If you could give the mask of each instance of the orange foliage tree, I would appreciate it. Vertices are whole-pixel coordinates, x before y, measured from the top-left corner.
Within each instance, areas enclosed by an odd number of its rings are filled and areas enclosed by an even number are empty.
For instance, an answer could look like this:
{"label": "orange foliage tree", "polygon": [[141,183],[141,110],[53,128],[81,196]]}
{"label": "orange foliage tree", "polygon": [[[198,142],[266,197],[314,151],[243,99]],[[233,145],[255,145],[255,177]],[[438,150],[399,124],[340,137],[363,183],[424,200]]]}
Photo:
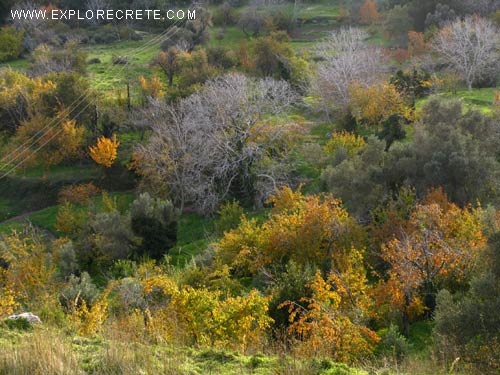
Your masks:
{"label": "orange foliage tree", "polygon": [[444,194],[439,190],[433,192],[422,202],[415,205],[404,228],[401,228],[394,238],[382,245],[381,256],[390,266],[387,272],[389,281],[381,284],[379,295],[385,296],[390,303],[402,312],[406,331],[411,313],[420,314],[425,308],[428,312],[433,309],[438,286],[446,281],[460,282],[469,276],[479,252],[485,241],[482,233],[480,219],[480,209],[462,208],[448,201]]}
{"label": "orange foliage tree", "polygon": [[117,156],[117,150],[120,143],[117,139],[116,134],[114,134],[112,139],[107,138],[103,136],[97,140],[97,145],[89,147],[89,152],[91,157],[96,163],[108,168],[112,166]]}
{"label": "orange foliage tree", "polygon": [[410,56],[416,56],[425,52],[429,49],[428,48],[424,38],[424,34],[422,32],[410,31],[408,33],[408,52]]}
{"label": "orange foliage tree", "polygon": [[380,15],[377,9],[377,7],[374,1],[372,0],[365,0],[364,4],[361,6],[360,11],[360,18],[362,23],[365,24],[371,24],[378,21],[380,19]]}

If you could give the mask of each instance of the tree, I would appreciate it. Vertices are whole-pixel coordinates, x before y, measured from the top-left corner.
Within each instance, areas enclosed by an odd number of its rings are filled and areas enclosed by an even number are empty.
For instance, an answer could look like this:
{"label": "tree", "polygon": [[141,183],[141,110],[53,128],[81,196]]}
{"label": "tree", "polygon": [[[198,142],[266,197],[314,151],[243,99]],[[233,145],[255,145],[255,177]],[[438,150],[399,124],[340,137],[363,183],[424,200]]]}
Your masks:
{"label": "tree", "polygon": [[18,31],[13,27],[2,27],[0,30],[0,62],[4,62],[6,61],[15,59],[19,57],[22,51],[22,42],[24,34],[22,30]]}
{"label": "tree", "polygon": [[92,159],[98,164],[102,165],[107,168],[111,167],[116,159],[117,155],[117,150],[120,143],[117,140],[115,133],[112,140],[103,136],[97,140],[97,145],[89,147],[89,153]]}
{"label": "tree", "polygon": [[265,30],[266,24],[265,18],[257,13],[256,9],[250,8],[239,16],[238,26],[243,32],[247,37],[250,36],[255,37],[261,33]]}
{"label": "tree", "polygon": [[139,82],[142,93],[143,101],[143,106],[150,100],[156,100],[164,98],[165,93],[163,89],[163,85],[160,79],[156,75],[149,80],[143,76],[139,76]]}
{"label": "tree", "polygon": [[424,34],[419,32],[411,31],[409,31],[408,34],[408,52],[411,57],[416,56],[422,54],[428,50],[428,47],[426,42],[424,38]]}
{"label": "tree", "polygon": [[340,31],[333,33],[321,44],[318,50],[318,54],[324,61],[318,64],[316,73],[311,82],[311,93],[320,98],[322,108],[328,115],[332,108],[345,107],[349,101],[349,87],[355,82],[362,82],[368,85],[376,80],[380,69],[381,54],[379,49],[368,45],[364,40],[368,37],[365,32],[359,29],[351,28],[342,28]]}
{"label": "tree", "polygon": [[433,49],[441,55],[453,68],[461,77],[466,83],[468,90],[472,90],[472,85],[485,74],[489,70],[493,70],[497,75],[499,66],[498,62],[500,41],[498,29],[488,20],[478,17],[466,17],[465,19],[456,21],[440,30],[433,40],[432,45]]}
{"label": "tree", "polygon": [[42,115],[36,115],[21,124],[18,128],[15,135],[10,139],[10,147],[6,150],[11,157],[12,163],[18,163],[22,161],[23,168],[40,162],[47,169],[54,165],[58,164],[64,160],[68,160],[79,156],[84,139],[84,131],[83,127],[77,125],[75,120],[68,120],[62,112],[56,119],[61,122],[60,127],[55,127],[53,119],[48,118]]}
{"label": "tree", "polygon": [[260,194],[265,196],[286,179],[285,158],[297,135],[298,126],[282,121],[280,117],[294,101],[295,95],[287,83],[270,79],[254,80],[235,73],[223,76],[209,82],[198,92],[172,106],[157,103],[146,112],[153,132],[148,144],[138,146],[135,150],[133,167],[144,177],[151,189],[168,189],[168,193],[174,202],[182,209],[187,202],[192,203],[200,212],[213,213],[220,202],[231,196],[235,196],[252,201]]}
{"label": "tree", "polygon": [[78,42],[74,40],[66,42],[63,49],[55,49],[46,44],[41,44],[32,52],[33,64],[29,69],[36,75],[41,75],[52,72],[75,72],[83,75],[86,71],[86,53],[80,49]]}
{"label": "tree", "polygon": [[148,193],[143,193],[132,203],[131,210],[131,226],[134,234],[142,238],[142,243],[140,248],[141,254],[146,254],[154,259],[160,259],[175,245],[177,238],[177,214],[171,202],[158,199],[151,198]]}
{"label": "tree", "polygon": [[415,108],[415,100],[426,95],[430,90],[432,84],[430,75],[428,72],[414,68],[413,71],[406,71],[398,70],[395,75],[390,78],[390,83],[395,86],[398,92],[402,95],[409,98],[411,108]]}
{"label": "tree", "polygon": [[302,266],[309,265],[321,268],[324,274],[328,274],[332,270],[341,273],[345,271],[347,266],[349,257],[361,248],[363,243],[363,232],[346,210],[342,206],[341,201],[329,195],[319,195],[305,196],[299,191],[294,191],[287,186],[278,191],[270,198],[269,203],[273,204],[273,211],[266,222],[259,224],[254,220],[243,217],[241,223],[235,230],[225,233],[223,238],[216,244],[216,251],[217,257],[222,263],[231,265],[234,274],[241,276],[254,276],[263,270],[269,273],[274,269],[277,273],[291,261]]}
{"label": "tree", "polygon": [[410,121],[413,117],[412,111],[405,103],[405,99],[396,88],[393,84],[385,82],[380,82],[367,87],[357,83],[353,85],[349,88],[350,100],[349,102],[352,114],[358,121],[362,121],[372,127],[377,127],[383,122],[387,120],[392,114],[397,114]]}
{"label": "tree", "polygon": [[453,9],[449,5],[445,4],[437,3],[434,13],[430,13],[426,15],[425,24],[426,28],[432,27],[436,27],[440,28],[445,27],[447,23],[449,23],[457,18],[457,15]]}
{"label": "tree", "polygon": [[[447,201],[437,203],[417,204],[411,214],[406,228],[395,234],[395,238],[382,246],[381,256],[390,266],[388,273],[390,280],[401,289],[405,301],[404,306],[408,306],[415,297],[421,297],[428,312],[432,312],[435,307],[435,300],[439,283],[447,279],[457,282],[468,278],[484,242],[480,220],[480,210],[473,210],[467,207],[463,209]],[[405,325],[405,333],[408,334],[408,318],[405,313],[403,321]]]}
{"label": "tree", "polygon": [[0,74],[0,127],[1,131],[6,131],[10,134],[14,133],[20,124],[37,114],[44,114],[50,117],[55,109],[47,99],[54,96],[57,86],[55,82],[48,78],[43,79],[39,78],[31,78],[22,73],[9,69],[5,69]]}
{"label": "tree", "polygon": [[163,71],[167,77],[168,81],[168,86],[172,88],[174,78],[176,73],[180,70],[179,61],[179,51],[175,47],[171,47],[165,52],[160,52],[158,59],[158,64]]}
{"label": "tree", "polygon": [[398,114],[391,114],[383,123],[383,128],[377,135],[380,139],[384,139],[386,142],[386,151],[388,151],[394,141],[404,139],[406,135],[406,131],[403,129],[402,125],[408,121],[402,116]]}
{"label": "tree", "polygon": [[440,358],[447,362],[451,361],[458,355],[484,373],[494,374],[500,364],[500,330],[500,317],[498,313],[500,306],[500,237],[499,232],[495,232],[489,237],[488,246],[482,254],[481,265],[476,271],[474,276],[470,283],[470,289],[465,293],[452,293],[446,289],[440,291],[437,297],[437,303],[435,315],[435,326],[433,335],[437,348],[437,352]]}
{"label": "tree", "polygon": [[366,0],[360,9],[360,19],[363,24],[371,24],[378,21],[380,19],[380,15],[377,9],[377,7],[373,0]]}
{"label": "tree", "polygon": [[[326,355],[333,357],[335,361],[343,362],[350,361],[362,355],[371,354],[374,349],[374,344],[380,340],[376,333],[365,326],[361,318],[367,307],[366,293],[366,279],[361,264],[361,258],[357,258],[353,255],[351,273],[338,274],[333,272],[324,280],[319,270],[308,287],[312,292],[312,296],[302,298],[299,302],[287,301],[282,304],[281,308],[287,307],[290,314],[289,319],[291,323],[288,329],[288,334],[292,337],[297,337],[300,353],[307,356]],[[353,310],[358,311],[358,316],[353,315]],[[355,285],[349,283],[356,280]]]}
{"label": "tree", "polygon": [[385,19],[384,24],[384,29],[385,33],[389,36],[393,44],[397,46],[405,46],[408,40],[407,41],[408,32],[413,29],[413,20],[409,13],[409,9],[410,9],[408,5],[397,5],[389,11]]}

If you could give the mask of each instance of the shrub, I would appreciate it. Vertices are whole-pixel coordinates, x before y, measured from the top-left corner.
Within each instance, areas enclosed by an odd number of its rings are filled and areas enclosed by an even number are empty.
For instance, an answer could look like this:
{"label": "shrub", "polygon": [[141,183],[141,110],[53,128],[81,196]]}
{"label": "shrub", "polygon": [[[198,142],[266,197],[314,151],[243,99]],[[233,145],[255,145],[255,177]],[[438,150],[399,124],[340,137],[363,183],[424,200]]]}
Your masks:
{"label": "shrub", "polygon": [[131,210],[131,226],[134,233],[143,239],[140,249],[141,254],[146,254],[155,259],[160,259],[167,253],[170,248],[174,246],[177,240],[177,220],[178,214],[171,202],[152,197],[147,193],[143,193],[132,203]]}
{"label": "shrub", "polygon": [[22,30],[18,31],[13,27],[4,27],[0,29],[0,62],[8,61],[19,57],[22,51],[22,44],[24,33]]}
{"label": "shrub", "polygon": [[96,196],[100,193],[100,189],[91,182],[86,184],[81,184],[68,186],[61,189],[58,195],[58,199],[59,203],[87,203],[92,197]]}
{"label": "shrub", "polygon": [[228,203],[223,204],[218,212],[219,217],[215,224],[216,232],[220,235],[235,228],[240,224],[242,215],[244,214],[244,209],[240,206],[238,201],[226,202]]}
{"label": "shrub", "polygon": [[83,272],[80,277],[73,275],[70,276],[67,286],[61,290],[60,295],[60,300],[62,305],[68,308],[72,307],[76,301],[85,301],[87,305],[92,305],[97,299],[99,293],[97,288],[93,282],[90,276],[87,272]]}
{"label": "shrub", "polygon": [[380,334],[381,340],[378,344],[377,349],[377,353],[388,357],[393,357],[396,361],[400,361],[404,356],[408,354],[410,347],[408,340],[400,333],[398,327],[395,325],[391,324],[389,328],[384,330]]}
{"label": "shrub", "polygon": [[60,274],[65,277],[73,274],[77,272],[78,266],[75,249],[72,241],[68,241],[59,245],[56,251],[56,253],[59,269]]}
{"label": "shrub", "polygon": [[88,217],[87,213],[84,211],[80,211],[68,202],[59,207],[56,218],[56,222],[54,226],[57,231],[69,236],[75,235],[83,228]]}

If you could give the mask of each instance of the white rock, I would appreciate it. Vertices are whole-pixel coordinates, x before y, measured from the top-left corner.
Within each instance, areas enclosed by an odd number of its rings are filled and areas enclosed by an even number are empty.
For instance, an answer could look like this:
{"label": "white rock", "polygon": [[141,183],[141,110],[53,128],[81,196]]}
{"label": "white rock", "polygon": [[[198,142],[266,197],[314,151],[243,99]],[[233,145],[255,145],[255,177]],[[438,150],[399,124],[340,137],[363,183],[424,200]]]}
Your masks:
{"label": "white rock", "polygon": [[24,313],[18,314],[9,316],[8,319],[13,320],[24,319],[28,321],[29,323],[34,324],[41,324],[42,322],[39,317],[30,312],[26,312]]}

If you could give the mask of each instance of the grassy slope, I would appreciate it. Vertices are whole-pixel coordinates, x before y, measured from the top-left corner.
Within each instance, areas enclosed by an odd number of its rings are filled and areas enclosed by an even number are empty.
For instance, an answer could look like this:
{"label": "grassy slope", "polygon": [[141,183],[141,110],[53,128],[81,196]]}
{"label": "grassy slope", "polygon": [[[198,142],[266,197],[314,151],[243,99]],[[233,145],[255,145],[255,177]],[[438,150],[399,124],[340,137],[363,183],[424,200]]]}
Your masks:
{"label": "grassy slope", "polygon": [[[88,65],[87,70],[92,87],[100,91],[116,90],[125,85],[129,76],[132,79],[141,75],[150,76],[152,72],[150,64],[154,57],[159,53],[162,39],[154,39],[156,36],[147,36],[143,40],[137,41],[122,41],[109,44],[104,44],[87,46],[82,49],[88,53],[88,60],[95,58],[99,59],[101,63]],[[129,60],[128,65],[114,65],[112,61],[114,56],[126,56]]]}
{"label": "grassy slope", "polygon": [[0,353],[0,372],[7,374],[17,373],[22,374],[42,373],[47,374],[117,374],[126,375],[147,374],[151,375],[162,374],[204,374],[238,375],[242,374],[333,375],[367,375],[368,372],[351,368],[343,364],[338,364],[328,360],[301,360],[288,357],[281,357],[258,354],[254,355],[214,349],[198,349],[175,346],[171,344],[149,345],[121,340],[106,340],[100,337],[89,338],[68,335],[60,331],[42,326],[28,332],[9,329],[0,323],[0,345],[3,349]]}
{"label": "grassy slope", "polygon": [[494,96],[495,88],[483,88],[479,89],[474,89],[470,91],[464,90],[460,90],[455,93],[448,92],[438,93],[422,99],[418,101],[416,105],[417,109],[421,109],[429,100],[434,97],[438,97],[446,99],[460,99],[464,105],[464,109],[470,109],[468,108],[478,109],[483,112],[487,113],[491,112]]}

